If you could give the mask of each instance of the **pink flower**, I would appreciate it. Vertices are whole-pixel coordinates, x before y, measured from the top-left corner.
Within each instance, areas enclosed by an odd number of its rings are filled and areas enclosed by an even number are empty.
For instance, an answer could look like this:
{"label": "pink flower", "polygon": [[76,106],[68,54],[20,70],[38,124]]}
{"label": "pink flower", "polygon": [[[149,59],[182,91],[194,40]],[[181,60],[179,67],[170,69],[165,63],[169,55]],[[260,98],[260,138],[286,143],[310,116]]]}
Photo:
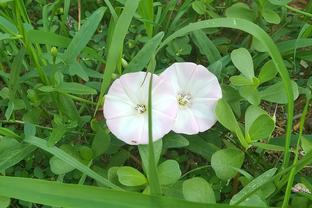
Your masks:
{"label": "pink flower", "polygon": [[[107,125],[111,132],[119,139],[126,143],[134,145],[143,144],[148,144],[148,114],[147,110],[148,104],[148,87],[151,74],[147,74],[144,72],[137,72],[135,73],[130,73],[122,75],[122,76],[114,81],[107,94],[105,97],[104,109],[103,110]],[[153,141],[160,139],[171,130],[174,124],[177,111],[178,108],[172,86],[158,76],[153,74],[152,104]]]}
{"label": "pink flower", "polygon": [[174,89],[176,100],[179,106],[177,115],[173,130],[174,132],[179,133],[188,134],[190,135],[205,131],[212,127],[216,121],[216,117],[214,111],[217,101],[222,97],[222,93],[220,85],[215,75],[210,72],[204,67],[201,65],[197,65],[193,63],[184,62],[182,63],[175,63],[165,70],[160,76],[160,77],[169,81]]}

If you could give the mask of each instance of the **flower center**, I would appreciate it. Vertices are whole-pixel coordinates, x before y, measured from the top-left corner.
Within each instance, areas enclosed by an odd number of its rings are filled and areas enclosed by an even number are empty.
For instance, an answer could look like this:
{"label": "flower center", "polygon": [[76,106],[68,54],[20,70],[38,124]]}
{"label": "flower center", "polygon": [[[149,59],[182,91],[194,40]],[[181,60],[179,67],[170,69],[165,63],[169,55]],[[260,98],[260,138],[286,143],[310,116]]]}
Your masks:
{"label": "flower center", "polygon": [[146,112],[146,108],[144,104],[137,104],[135,108],[135,110],[140,114],[144,114],[142,113]]}
{"label": "flower center", "polygon": [[187,106],[191,104],[191,96],[190,94],[180,93],[179,93],[177,97],[178,104],[183,107]]}

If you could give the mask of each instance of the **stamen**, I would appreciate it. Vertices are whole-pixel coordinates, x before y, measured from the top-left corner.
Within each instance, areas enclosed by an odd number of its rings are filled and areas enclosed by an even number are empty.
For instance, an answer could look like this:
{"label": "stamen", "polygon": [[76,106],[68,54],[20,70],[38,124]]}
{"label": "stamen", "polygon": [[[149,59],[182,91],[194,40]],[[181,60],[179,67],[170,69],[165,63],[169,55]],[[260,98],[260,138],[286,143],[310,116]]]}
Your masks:
{"label": "stamen", "polygon": [[135,110],[140,114],[144,114],[142,113],[146,112],[146,108],[144,104],[137,104],[137,107],[136,105]]}
{"label": "stamen", "polygon": [[190,94],[180,93],[179,93],[177,97],[177,100],[179,105],[184,107],[187,106],[191,105],[191,96]]}

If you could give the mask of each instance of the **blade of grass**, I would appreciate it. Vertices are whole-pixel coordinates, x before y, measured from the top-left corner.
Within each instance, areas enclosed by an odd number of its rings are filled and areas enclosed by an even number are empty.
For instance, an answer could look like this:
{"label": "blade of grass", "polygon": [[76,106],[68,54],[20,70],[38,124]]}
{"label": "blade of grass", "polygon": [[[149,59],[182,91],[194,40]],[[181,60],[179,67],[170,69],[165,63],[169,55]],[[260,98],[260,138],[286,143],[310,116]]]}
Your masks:
{"label": "blade of grass", "polygon": [[66,163],[67,163],[74,167],[95,180],[108,187],[118,190],[122,190],[122,189],[109,181],[95,172],[79,161],[67,153],[60,149],[55,146],[49,147],[47,141],[37,137],[31,136],[33,137],[28,137],[25,141],[42,149],[50,153]]}
{"label": "blade of grass", "polygon": [[[27,33],[28,38],[29,36],[29,41],[33,43],[40,44],[52,45],[53,46],[67,48],[71,41],[71,39],[63,36],[61,35],[56,34],[52,32],[48,32],[39,30],[29,30]],[[104,62],[103,58],[98,55],[97,51],[92,48],[88,47],[85,47],[82,51],[85,53],[91,55],[89,56],[95,58],[101,62]]]}
{"label": "blade of grass", "polygon": [[209,62],[209,63],[213,63],[221,59],[221,56],[218,50],[214,44],[213,43],[202,30],[199,30],[192,32],[192,37],[195,44],[198,47],[202,54],[204,54]]}
{"label": "blade of grass", "polygon": [[[293,161],[293,166],[295,166],[298,162],[299,151],[300,149],[300,144],[303,132],[304,125],[306,116],[307,116],[308,111],[309,107],[309,104],[311,96],[307,96],[306,101],[302,115],[300,119],[299,130],[299,136],[297,142],[295,154],[295,157]],[[291,191],[295,175],[296,175],[296,168],[294,167],[291,170],[289,175],[286,189],[282,206],[283,208],[287,208],[288,206],[289,201],[291,193]]]}
{"label": "blade of grass", "polygon": [[109,9],[110,12],[115,22],[117,21],[118,17],[115,10],[114,9],[112,5],[109,0],[104,0],[105,3]]}
{"label": "blade of grass", "polygon": [[161,41],[164,36],[164,34],[165,33],[161,32],[157,34],[144,45],[144,46],[136,55],[131,61],[125,69],[124,72],[125,73],[140,71],[146,66],[151,58],[155,53],[155,52]]}
{"label": "blade of grass", "polygon": [[105,71],[103,75],[103,80],[101,85],[101,89],[98,102],[95,110],[94,115],[95,115],[101,104],[102,105],[103,104],[104,96],[104,95],[110,84],[112,78],[112,74],[113,74],[118,63],[120,58],[120,54],[122,50],[124,40],[132,19],[138,6],[139,2],[139,0],[128,0],[126,3],[123,11],[119,17],[117,21],[113,32],[112,39],[109,49],[107,57],[107,59]]}
{"label": "blade of grass", "polygon": [[220,27],[238,29],[246,32],[252,35],[256,38],[266,47],[268,52],[271,57],[282,79],[285,90],[287,94],[288,106],[287,110],[288,114],[286,134],[285,152],[283,162],[282,168],[284,169],[288,166],[290,157],[290,138],[292,129],[292,125],[294,110],[294,96],[291,88],[291,84],[288,72],[286,68],[280,53],[277,47],[273,41],[267,33],[257,25],[249,21],[243,19],[237,18],[215,18],[217,19],[205,20],[190,24],[180,29],[165,39],[158,49],[159,50],[165,46],[171,41],[176,38],[183,36],[191,32],[202,29],[209,28],[213,28]]}
{"label": "blade of grass", "polygon": [[101,208],[105,207],[114,208],[151,208],[168,207],[191,208],[203,208],[212,207],[219,208],[236,207],[223,204],[206,204],[190,202],[172,198],[146,195],[134,192],[129,192],[112,190],[105,188],[91,186],[72,184],[68,184],[57,182],[17,177],[0,176],[0,195],[40,204],[57,207],[82,208]]}
{"label": "blade of grass", "polygon": [[67,50],[66,50],[63,58],[66,63],[70,63],[74,62],[76,58],[79,54],[86,46],[92,37],[102,19],[103,16],[106,10],[106,8],[102,7],[93,12],[92,14],[86,21],[82,26],[80,30],[77,32],[68,46]]}
{"label": "blade of grass", "polygon": [[140,4],[139,5],[139,12],[142,18],[149,21],[145,21],[144,24],[147,36],[151,38],[153,35],[153,23],[152,23],[154,19],[154,15],[153,0],[141,0]]}

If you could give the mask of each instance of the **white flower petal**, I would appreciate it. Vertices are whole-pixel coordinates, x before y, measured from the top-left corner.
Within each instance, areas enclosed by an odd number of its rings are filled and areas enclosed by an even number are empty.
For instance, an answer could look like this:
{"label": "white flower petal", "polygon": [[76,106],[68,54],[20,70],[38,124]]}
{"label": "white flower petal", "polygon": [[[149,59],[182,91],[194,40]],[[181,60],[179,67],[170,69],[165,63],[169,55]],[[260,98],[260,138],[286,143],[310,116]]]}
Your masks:
{"label": "white flower petal", "polygon": [[177,115],[177,116],[174,127],[173,126],[173,131],[177,133],[181,133],[190,135],[195,134],[197,134],[199,131],[199,126],[191,110],[187,108],[183,109],[179,109]]}
{"label": "white flower petal", "polygon": [[143,131],[144,131],[145,117],[144,115],[139,116],[135,115],[133,116],[127,116],[110,119],[106,120],[106,123],[108,127],[117,138],[123,141],[128,144],[135,144],[133,145],[139,144],[142,139]]}
{"label": "white flower petal", "polygon": [[217,120],[214,112],[215,110],[217,100],[197,100],[196,102],[195,100],[191,107],[191,110],[199,126],[199,132],[203,132],[209,129],[215,124]]}
{"label": "white flower petal", "polygon": [[192,96],[195,98],[201,97],[202,98],[215,98],[219,99],[222,97],[222,93],[220,85],[215,75],[210,72],[204,67],[202,65],[198,65],[192,76],[191,80],[189,82],[189,89],[192,93]]}
{"label": "white flower petal", "polygon": [[204,67],[193,63],[186,62],[184,63],[175,63],[165,70],[160,76],[160,77],[169,81],[175,90],[176,102],[178,102],[177,98],[179,97],[181,106],[179,108],[175,124],[172,130],[178,133],[191,134],[196,134],[205,131],[213,126],[216,121],[216,117],[214,113],[214,109],[217,102],[222,96],[222,93],[220,85],[215,75],[210,72]]}
{"label": "white flower petal", "polygon": [[[132,73],[126,74],[115,80],[106,96],[103,110],[108,127],[115,136],[120,139],[129,144],[148,144],[148,116],[147,116],[148,92],[150,73],[147,77],[145,72],[138,72],[136,73]],[[166,82],[166,80],[161,80],[157,75],[153,75],[152,103],[153,133],[153,141],[160,139],[171,130],[174,124],[178,107],[176,102],[174,90],[171,85]],[[145,113],[139,113],[136,109],[137,105],[144,105],[146,109]]]}
{"label": "white flower petal", "polygon": [[161,76],[164,79],[169,79],[170,82],[176,92],[178,93],[187,91],[188,84],[192,75],[194,70],[196,69],[197,65],[193,63],[189,62],[185,62],[181,63],[175,63],[173,64],[162,73]]}

